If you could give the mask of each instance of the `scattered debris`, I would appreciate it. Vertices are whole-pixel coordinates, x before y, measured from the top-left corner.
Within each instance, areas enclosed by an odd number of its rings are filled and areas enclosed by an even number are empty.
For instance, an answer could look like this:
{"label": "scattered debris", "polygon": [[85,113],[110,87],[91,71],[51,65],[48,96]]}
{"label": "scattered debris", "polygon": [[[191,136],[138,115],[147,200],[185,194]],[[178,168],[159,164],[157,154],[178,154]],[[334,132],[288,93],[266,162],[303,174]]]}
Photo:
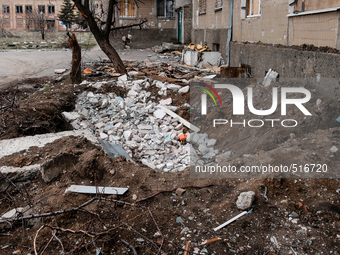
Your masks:
{"label": "scattered debris", "polygon": [[181,196],[185,193],[186,189],[179,188],[176,190],[176,194],[179,196]]}
{"label": "scattered debris", "polygon": [[277,79],[279,75],[277,72],[271,69],[269,69],[266,75],[262,84],[265,88],[266,87],[270,86],[273,81],[276,82]]}
{"label": "scattered debris", "polygon": [[219,237],[214,237],[216,238],[212,238],[204,241],[199,245],[203,245],[207,244],[221,240],[223,239]]}
{"label": "scattered debris", "polygon": [[253,209],[252,209],[248,211],[245,211],[243,212],[231,219],[219,226],[215,228],[214,227],[214,231],[217,231],[222,228],[226,226],[239,218],[246,214],[250,213]]}
{"label": "scattered debris", "polygon": [[103,194],[118,195],[122,195],[129,189],[127,188],[107,187],[97,186],[90,186],[76,185],[72,185],[64,191],[66,192],[64,193],[71,192],[87,194]]}
{"label": "scattered debris", "polygon": [[191,243],[191,241],[188,241],[187,243],[186,241],[185,250],[183,254],[184,255],[189,255]]}
{"label": "scattered debris", "polygon": [[66,69],[56,69],[55,68],[54,73],[58,74],[62,74],[66,72]]}

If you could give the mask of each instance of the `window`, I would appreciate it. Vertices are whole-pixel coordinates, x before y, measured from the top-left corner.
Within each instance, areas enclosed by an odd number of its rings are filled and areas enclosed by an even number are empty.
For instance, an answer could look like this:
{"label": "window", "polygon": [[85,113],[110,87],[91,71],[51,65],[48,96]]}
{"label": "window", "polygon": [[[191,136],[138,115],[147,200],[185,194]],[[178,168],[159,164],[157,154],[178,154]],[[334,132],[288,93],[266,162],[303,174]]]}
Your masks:
{"label": "window", "polygon": [[247,16],[257,16],[261,15],[261,0],[247,0]]}
{"label": "window", "polygon": [[54,14],[55,12],[55,7],[53,6],[48,6],[48,13],[50,14]]}
{"label": "window", "polygon": [[3,13],[10,13],[10,7],[7,5],[3,5]]}
{"label": "window", "polygon": [[136,15],[136,9],[135,7],[136,5],[134,0],[120,0],[120,16],[127,17],[135,17]]}
{"label": "window", "polygon": [[45,6],[43,5],[38,5],[38,11],[40,14],[45,13]]}
{"label": "window", "polygon": [[199,0],[199,14],[205,14],[206,12],[206,0]]}
{"label": "window", "polygon": [[32,5],[26,5],[25,8],[25,13],[32,13]]}
{"label": "window", "polygon": [[223,5],[223,0],[215,0],[215,10],[219,10],[222,9]]}
{"label": "window", "polygon": [[22,6],[16,6],[16,13],[21,14],[23,13],[23,9]]}
{"label": "window", "polygon": [[174,17],[174,1],[172,0],[157,0],[157,17],[165,17],[170,18]]}

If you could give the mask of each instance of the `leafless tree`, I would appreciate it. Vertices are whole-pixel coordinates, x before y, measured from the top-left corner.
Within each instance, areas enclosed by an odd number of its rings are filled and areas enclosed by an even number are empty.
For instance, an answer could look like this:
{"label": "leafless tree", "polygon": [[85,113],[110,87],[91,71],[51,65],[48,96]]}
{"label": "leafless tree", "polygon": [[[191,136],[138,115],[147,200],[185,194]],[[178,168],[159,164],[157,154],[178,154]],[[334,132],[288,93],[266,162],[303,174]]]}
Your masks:
{"label": "leafless tree", "polygon": [[[108,57],[112,62],[116,70],[121,73],[126,73],[126,69],[121,59],[116,51],[110,43],[109,38],[111,31],[120,29],[129,28],[137,26],[142,27],[143,24],[147,22],[147,18],[142,18],[135,23],[123,26],[116,26],[116,18],[118,14],[119,6],[119,0],[105,0],[102,5],[103,7],[101,13],[95,13],[90,5],[90,0],[72,0],[75,4],[77,8],[82,16],[87,22],[98,44],[102,50]],[[138,0],[134,0],[138,8]]]}
{"label": "leafless tree", "polygon": [[40,33],[43,41],[45,38],[45,36],[47,32],[47,15],[45,14],[45,10],[39,10],[35,8],[29,13],[26,13],[25,17],[26,27],[28,29],[33,26],[36,31],[37,29]]}

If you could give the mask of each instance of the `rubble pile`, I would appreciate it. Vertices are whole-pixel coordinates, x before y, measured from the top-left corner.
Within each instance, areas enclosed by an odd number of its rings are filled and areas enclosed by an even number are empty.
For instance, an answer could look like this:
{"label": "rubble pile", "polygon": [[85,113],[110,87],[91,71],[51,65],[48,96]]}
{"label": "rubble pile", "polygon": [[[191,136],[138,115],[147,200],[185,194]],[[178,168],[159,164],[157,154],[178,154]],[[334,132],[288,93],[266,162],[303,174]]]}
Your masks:
{"label": "rubble pile", "polygon": [[[167,114],[162,106],[174,112],[178,110],[179,106],[173,106],[171,97],[157,101],[159,96],[166,96],[169,90],[179,94],[184,94],[189,92],[189,86],[183,86],[149,79],[129,80],[127,75],[118,77],[118,81],[90,82],[85,81],[81,84],[99,89],[104,83],[114,83],[115,86],[123,87],[128,90],[127,96],[124,98],[118,96],[114,93],[102,93],[84,92],[78,96],[75,112],[63,112],[63,116],[68,120],[75,129],[85,129],[89,128],[101,139],[120,145],[133,159],[138,160],[153,169],[166,172],[171,171],[182,171],[190,165],[190,161],[193,164],[204,164],[203,160],[198,158],[198,155],[202,155],[204,160],[211,158],[219,152],[212,147],[216,144],[216,139],[208,139],[207,134],[188,133],[179,116],[176,118]],[[154,86],[158,88],[158,97],[146,91],[150,86]],[[190,142],[192,142],[199,147],[196,154]],[[180,141],[179,136],[186,133],[186,141]],[[186,102],[183,106],[190,107]],[[190,159],[190,150],[192,152],[192,156]]]}

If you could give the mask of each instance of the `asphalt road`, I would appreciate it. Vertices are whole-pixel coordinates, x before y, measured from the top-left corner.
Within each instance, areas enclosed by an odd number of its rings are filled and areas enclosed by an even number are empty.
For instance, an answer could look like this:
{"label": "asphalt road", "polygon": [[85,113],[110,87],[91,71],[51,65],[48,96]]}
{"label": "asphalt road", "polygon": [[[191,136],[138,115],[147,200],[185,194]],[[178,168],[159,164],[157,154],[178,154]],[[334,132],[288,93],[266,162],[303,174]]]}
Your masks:
{"label": "asphalt road", "polygon": [[[71,65],[71,56],[72,54],[70,50],[59,50],[55,51],[49,50],[10,50],[6,51],[0,52],[0,88],[17,82],[23,79],[41,77],[55,77],[54,70],[57,69],[70,69]],[[130,51],[120,51],[118,52],[122,59],[134,61],[143,60],[147,60],[148,56],[156,54],[150,50],[132,50]],[[107,59],[106,55],[102,52],[98,46],[91,50],[82,52],[82,61],[90,62],[102,59]]]}

